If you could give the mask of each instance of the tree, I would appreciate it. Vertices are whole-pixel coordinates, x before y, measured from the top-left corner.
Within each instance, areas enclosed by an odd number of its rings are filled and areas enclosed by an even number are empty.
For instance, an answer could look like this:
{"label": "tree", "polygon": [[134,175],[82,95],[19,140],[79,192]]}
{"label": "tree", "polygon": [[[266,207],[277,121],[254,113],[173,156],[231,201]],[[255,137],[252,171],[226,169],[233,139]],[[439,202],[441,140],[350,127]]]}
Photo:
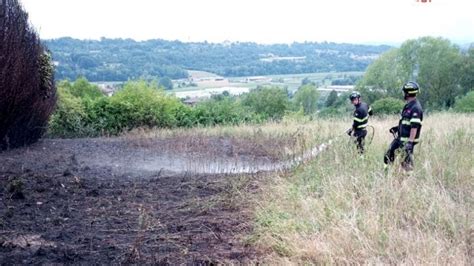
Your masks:
{"label": "tree", "polygon": [[459,67],[461,63],[461,56],[459,48],[446,39],[429,37],[424,37],[414,40],[409,40],[403,43],[399,49],[393,49],[385,53],[368,67],[367,71],[363,78],[358,85],[358,89],[365,88],[368,93],[378,94],[383,97],[389,96],[394,97],[400,97],[401,93],[400,89],[404,83],[410,80],[417,81],[421,88],[419,99],[429,107],[436,108],[451,107],[454,103],[455,97],[462,93],[460,82]]}
{"label": "tree", "polygon": [[438,38],[425,37],[418,40],[416,47],[415,61],[407,62],[408,70],[416,71],[416,67],[419,65],[419,71],[417,80],[421,87],[421,92],[419,99],[427,105],[435,108],[452,107],[455,101],[456,96],[460,95],[462,91],[460,87],[460,76],[459,69],[461,58],[460,49],[456,46],[451,44],[449,40]]}
{"label": "tree", "polygon": [[306,77],[302,80],[301,84],[302,86],[309,85],[314,85],[316,84],[307,77]]}
{"label": "tree", "polygon": [[383,95],[394,97],[397,93],[397,88],[401,88],[403,81],[408,77],[401,77],[403,76],[399,62],[399,49],[395,48],[383,54],[367,68],[367,70],[363,77],[357,85],[357,89],[361,91],[366,88],[364,92],[365,97],[369,98],[370,91],[379,92]]}
{"label": "tree", "polygon": [[330,107],[334,105],[337,100],[338,96],[336,91],[334,90],[332,90],[328,96],[326,102],[326,107]]}
{"label": "tree", "polygon": [[0,149],[12,148],[32,143],[38,140],[46,130],[49,117],[55,107],[56,99],[56,90],[54,85],[53,68],[50,55],[42,45],[39,38],[28,22],[28,16],[17,0],[1,0],[0,5]]}
{"label": "tree", "polygon": [[311,114],[315,112],[317,108],[317,103],[319,95],[318,91],[317,91],[315,86],[308,84],[310,85],[305,85],[299,88],[295,95],[293,99],[294,103],[297,108],[302,107],[305,115]]}
{"label": "tree", "polygon": [[288,94],[287,90],[279,87],[258,87],[247,94],[243,96],[242,104],[249,107],[253,111],[258,114],[262,115],[264,119],[268,118],[277,119],[281,119],[288,108],[289,104]]}
{"label": "tree", "polygon": [[69,82],[67,81],[63,82],[58,86],[63,86],[68,89],[71,94],[76,97],[78,97],[82,99],[96,99],[104,96],[104,95],[97,86],[90,83],[89,83],[87,79],[83,77],[79,77],[73,84],[69,84]]}
{"label": "tree", "polygon": [[172,80],[168,77],[164,77],[160,78],[159,82],[159,86],[164,87],[166,91],[167,90],[171,90],[173,89],[173,85]]}
{"label": "tree", "polygon": [[461,85],[463,94],[465,94],[469,91],[470,91],[474,90],[474,45],[471,45],[471,46],[467,52],[463,55],[460,74],[461,72]]}

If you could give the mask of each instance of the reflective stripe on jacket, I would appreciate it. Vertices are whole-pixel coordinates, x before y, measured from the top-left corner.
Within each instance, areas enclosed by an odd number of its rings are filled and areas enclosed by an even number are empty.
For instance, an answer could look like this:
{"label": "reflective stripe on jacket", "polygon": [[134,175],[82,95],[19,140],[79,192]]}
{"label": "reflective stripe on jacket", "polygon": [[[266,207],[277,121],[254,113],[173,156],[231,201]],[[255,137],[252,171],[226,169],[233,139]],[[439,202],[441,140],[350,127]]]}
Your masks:
{"label": "reflective stripe on jacket", "polygon": [[363,102],[362,102],[355,106],[357,108],[354,110],[353,117],[353,123],[352,128],[355,130],[359,130],[363,129],[367,127],[369,116],[372,115],[372,110],[370,106]]}
{"label": "reflective stripe on jacket", "polygon": [[415,139],[415,142],[419,142],[421,129],[422,125],[423,115],[423,111],[421,105],[418,100],[409,101],[404,107],[402,111],[401,116],[399,123],[400,140],[406,143],[409,139],[411,128],[418,128]]}

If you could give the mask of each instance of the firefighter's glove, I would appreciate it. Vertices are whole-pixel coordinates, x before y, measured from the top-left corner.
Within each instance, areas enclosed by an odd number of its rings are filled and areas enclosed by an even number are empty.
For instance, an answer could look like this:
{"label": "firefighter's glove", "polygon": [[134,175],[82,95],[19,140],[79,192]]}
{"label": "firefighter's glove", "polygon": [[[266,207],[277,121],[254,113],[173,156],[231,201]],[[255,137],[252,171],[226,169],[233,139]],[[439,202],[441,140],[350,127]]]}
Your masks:
{"label": "firefighter's glove", "polygon": [[410,141],[405,144],[405,149],[408,154],[412,154],[413,152],[414,143]]}
{"label": "firefighter's glove", "polygon": [[354,129],[350,128],[345,132],[350,136],[351,136],[353,131],[353,130]]}
{"label": "firefighter's glove", "polygon": [[396,126],[391,128],[390,128],[389,132],[392,134],[394,134],[398,133],[398,126]]}

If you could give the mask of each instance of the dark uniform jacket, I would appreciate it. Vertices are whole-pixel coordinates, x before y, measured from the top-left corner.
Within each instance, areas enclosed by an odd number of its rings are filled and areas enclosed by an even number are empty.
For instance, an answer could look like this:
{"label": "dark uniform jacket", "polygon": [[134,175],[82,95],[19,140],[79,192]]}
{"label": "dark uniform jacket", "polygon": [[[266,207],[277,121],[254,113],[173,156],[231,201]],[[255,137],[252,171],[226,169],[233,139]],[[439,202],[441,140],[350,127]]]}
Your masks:
{"label": "dark uniform jacket", "polygon": [[362,102],[355,106],[356,108],[353,114],[353,120],[354,118],[352,127],[354,131],[363,130],[367,127],[369,116],[370,115],[372,115],[372,110],[370,106],[363,102]]}
{"label": "dark uniform jacket", "polygon": [[414,100],[409,102],[404,106],[401,114],[401,118],[399,122],[399,137],[402,142],[406,142],[409,140],[410,132],[412,128],[418,128],[415,139],[415,143],[419,142],[419,139],[422,125],[423,115],[423,111],[421,105],[417,99]]}

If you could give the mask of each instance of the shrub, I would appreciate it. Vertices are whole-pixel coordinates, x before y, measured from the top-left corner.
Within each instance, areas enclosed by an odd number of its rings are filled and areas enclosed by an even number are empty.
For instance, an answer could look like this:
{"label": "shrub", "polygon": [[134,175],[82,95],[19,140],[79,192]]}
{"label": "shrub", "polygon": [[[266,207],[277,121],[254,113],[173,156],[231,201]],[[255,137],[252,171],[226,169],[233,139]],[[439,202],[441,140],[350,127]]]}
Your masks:
{"label": "shrub", "polygon": [[221,124],[227,125],[230,124],[235,125],[246,122],[254,122],[259,120],[258,117],[244,106],[243,106],[236,101],[228,97],[226,97],[220,100],[212,99],[203,102],[197,105],[193,110],[196,123],[200,125],[211,126]]}
{"label": "shrub", "polygon": [[2,0],[0,6],[0,149],[12,148],[32,143],[38,140],[47,129],[47,122],[56,102],[56,90],[54,85],[53,70],[50,56],[41,44],[40,39],[28,23],[28,15],[23,10],[17,0]]}
{"label": "shrub", "polygon": [[458,100],[455,104],[455,106],[454,110],[457,112],[463,112],[470,113],[474,112],[474,91],[471,91],[466,95]]}
{"label": "shrub", "polygon": [[62,82],[59,86],[59,87],[63,87],[67,88],[72,95],[76,97],[78,97],[82,99],[96,99],[102,97],[104,97],[104,95],[97,86],[90,83],[89,83],[87,79],[83,77],[80,77],[73,83],[72,84],[67,81]]}
{"label": "shrub", "polygon": [[161,78],[160,78],[159,82],[159,86],[163,87],[166,90],[171,90],[173,89],[173,85],[172,80],[168,77],[163,77]]}
{"label": "shrub", "polygon": [[405,104],[402,100],[397,99],[390,97],[386,97],[388,98],[383,98],[375,101],[371,106],[375,115],[384,114],[396,114],[400,113]]}
{"label": "shrub", "polygon": [[95,134],[92,129],[87,130],[87,115],[84,106],[80,98],[74,96],[67,90],[63,87],[59,87],[58,90],[59,99],[57,107],[54,113],[51,117],[49,125],[49,134],[58,137],[63,137],[67,138],[72,137],[82,137]]}
{"label": "shrub", "polygon": [[330,108],[325,108],[318,112],[318,116],[321,117],[325,118],[334,117],[340,117],[348,113],[342,108],[328,107]]}
{"label": "shrub", "polygon": [[288,97],[288,93],[286,89],[277,87],[260,87],[253,90],[249,93],[243,97],[242,105],[249,107],[251,110],[260,115],[265,119],[269,118],[278,120],[281,119],[290,106]]}
{"label": "shrub", "polygon": [[143,81],[125,83],[124,88],[109,98],[101,98],[96,101],[86,103],[86,109],[91,125],[98,131],[110,134],[117,134],[124,130],[139,127],[173,127],[178,125],[177,114],[183,111],[182,103],[176,98],[172,96],[168,96],[155,85],[147,83]]}
{"label": "shrub", "polygon": [[338,98],[338,95],[336,91],[334,90],[332,90],[329,94],[326,100],[325,105],[327,107],[332,107],[336,102]]}
{"label": "shrub", "polygon": [[178,105],[175,111],[177,124],[178,127],[191,127],[195,125],[196,124],[196,120],[194,116],[193,109],[189,106],[182,104]]}
{"label": "shrub", "polygon": [[307,114],[312,114],[316,111],[319,94],[319,93],[314,85],[305,85],[301,87],[300,87],[296,93],[295,94],[293,99],[295,106],[298,109],[303,106],[304,114],[309,115]]}

